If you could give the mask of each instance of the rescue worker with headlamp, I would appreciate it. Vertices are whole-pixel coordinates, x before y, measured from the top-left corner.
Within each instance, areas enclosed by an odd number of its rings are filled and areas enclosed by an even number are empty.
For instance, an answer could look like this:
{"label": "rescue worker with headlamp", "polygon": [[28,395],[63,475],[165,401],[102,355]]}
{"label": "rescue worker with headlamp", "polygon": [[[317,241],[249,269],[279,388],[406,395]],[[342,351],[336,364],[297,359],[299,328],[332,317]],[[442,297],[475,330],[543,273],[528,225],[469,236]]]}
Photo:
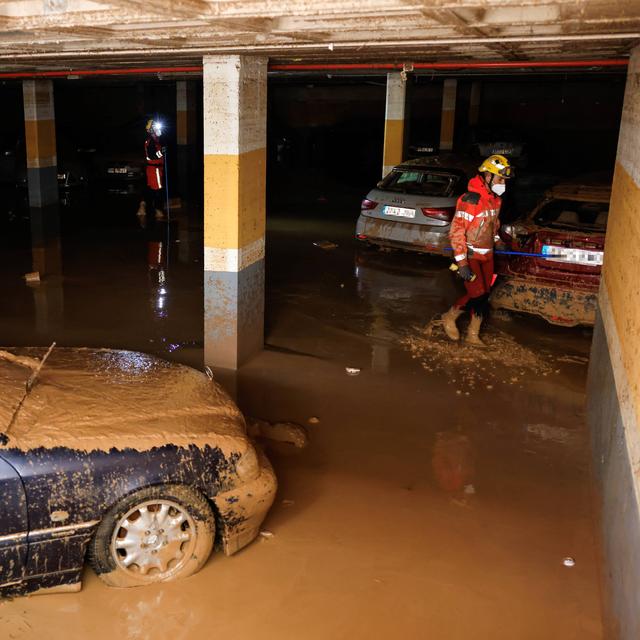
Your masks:
{"label": "rescue worker with headlamp", "polygon": [[478,174],[468,182],[468,191],[458,199],[450,230],[450,239],[459,276],[463,279],[466,292],[442,317],[444,329],[448,338],[457,342],[461,337],[455,321],[467,310],[472,314],[466,337],[466,342],[472,345],[485,346],[479,336],[480,327],[488,309],[488,302],[494,269],[493,251],[495,243],[502,243],[498,234],[500,226],[499,217],[502,197],[506,189],[506,181],[513,176],[513,169],[506,157],[497,154],[487,157],[478,168]]}
{"label": "rescue worker with headlamp", "polygon": [[160,141],[162,130],[161,122],[149,118],[146,124],[146,137],[144,145],[146,162],[146,187],[145,201],[141,204],[138,214],[142,215],[154,211],[156,220],[162,220],[164,216],[164,194],[165,184],[164,151]]}

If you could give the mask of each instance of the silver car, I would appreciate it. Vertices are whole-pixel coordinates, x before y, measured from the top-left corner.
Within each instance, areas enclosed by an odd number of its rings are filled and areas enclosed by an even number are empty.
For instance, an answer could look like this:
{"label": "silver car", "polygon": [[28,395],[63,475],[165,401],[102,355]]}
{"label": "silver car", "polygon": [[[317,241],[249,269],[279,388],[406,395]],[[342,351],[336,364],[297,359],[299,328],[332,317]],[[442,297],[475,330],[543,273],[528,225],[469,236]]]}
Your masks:
{"label": "silver car", "polygon": [[457,198],[466,191],[468,180],[476,171],[476,166],[472,161],[453,154],[442,154],[434,156],[419,158],[405,162],[397,166],[368,194],[361,204],[361,212],[356,225],[356,236],[358,240],[372,245],[445,255],[449,255],[449,229],[455,210]]}

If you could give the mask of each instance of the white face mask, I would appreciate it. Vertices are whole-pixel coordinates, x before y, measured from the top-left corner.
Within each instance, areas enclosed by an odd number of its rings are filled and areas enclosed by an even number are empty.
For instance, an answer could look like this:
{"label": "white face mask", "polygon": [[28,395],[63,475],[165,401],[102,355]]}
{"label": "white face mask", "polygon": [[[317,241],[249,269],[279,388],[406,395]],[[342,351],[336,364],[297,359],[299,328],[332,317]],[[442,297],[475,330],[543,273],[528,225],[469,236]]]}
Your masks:
{"label": "white face mask", "polygon": [[494,193],[499,196],[503,195],[506,189],[506,185],[504,183],[500,184],[493,184],[491,188]]}

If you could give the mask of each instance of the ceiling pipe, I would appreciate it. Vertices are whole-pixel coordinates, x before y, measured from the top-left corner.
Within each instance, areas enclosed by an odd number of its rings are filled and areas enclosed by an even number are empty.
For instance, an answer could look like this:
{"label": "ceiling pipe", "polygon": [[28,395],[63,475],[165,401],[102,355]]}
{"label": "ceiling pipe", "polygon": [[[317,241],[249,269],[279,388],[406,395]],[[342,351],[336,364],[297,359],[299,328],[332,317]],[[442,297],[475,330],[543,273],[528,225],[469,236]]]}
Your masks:
{"label": "ceiling pipe", "polygon": [[[269,71],[318,71],[322,72],[360,70],[369,71],[410,70],[444,70],[511,69],[580,68],[603,67],[624,67],[628,65],[628,59],[620,59],[534,61],[522,62],[509,61],[501,62],[456,62],[434,63],[371,63],[317,64],[269,64]],[[191,66],[167,67],[144,67],[97,69],[79,69],[26,72],[0,72],[0,79],[58,78],[169,74],[202,73],[202,64]]]}
{"label": "ceiling pipe", "polygon": [[147,75],[181,73],[202,73],[202,65],[196,66],[168,67],[144,67],[122,68],[102,69],[58,70],[30,72],[6,72],[0,73],[0,79],[27,79],[31,78],[84,77],[107,76],[134,75]]}

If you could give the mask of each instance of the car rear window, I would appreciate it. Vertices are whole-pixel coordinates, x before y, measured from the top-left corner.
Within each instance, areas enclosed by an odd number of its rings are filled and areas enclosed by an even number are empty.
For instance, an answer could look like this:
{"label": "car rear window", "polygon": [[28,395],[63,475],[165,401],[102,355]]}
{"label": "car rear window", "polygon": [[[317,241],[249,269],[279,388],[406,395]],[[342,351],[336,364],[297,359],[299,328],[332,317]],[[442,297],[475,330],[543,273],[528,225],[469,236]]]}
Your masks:
{"label": "car rear window", "polygon": [[609,203],[593,202],[585,202],[566,200],[553,200],[541,208],[535,216],[534,221],[538,226],[602,232],[606,230],[609,207]]}
{"label": "car rear window", "polygon": [[460,180],[460,176],[445,172],[418,170],[412,170],[396,169],[389,174],[382,182],[380,188],[384,190],[415,195],[424,195],[446,197],[453,195],[456,187]]}

